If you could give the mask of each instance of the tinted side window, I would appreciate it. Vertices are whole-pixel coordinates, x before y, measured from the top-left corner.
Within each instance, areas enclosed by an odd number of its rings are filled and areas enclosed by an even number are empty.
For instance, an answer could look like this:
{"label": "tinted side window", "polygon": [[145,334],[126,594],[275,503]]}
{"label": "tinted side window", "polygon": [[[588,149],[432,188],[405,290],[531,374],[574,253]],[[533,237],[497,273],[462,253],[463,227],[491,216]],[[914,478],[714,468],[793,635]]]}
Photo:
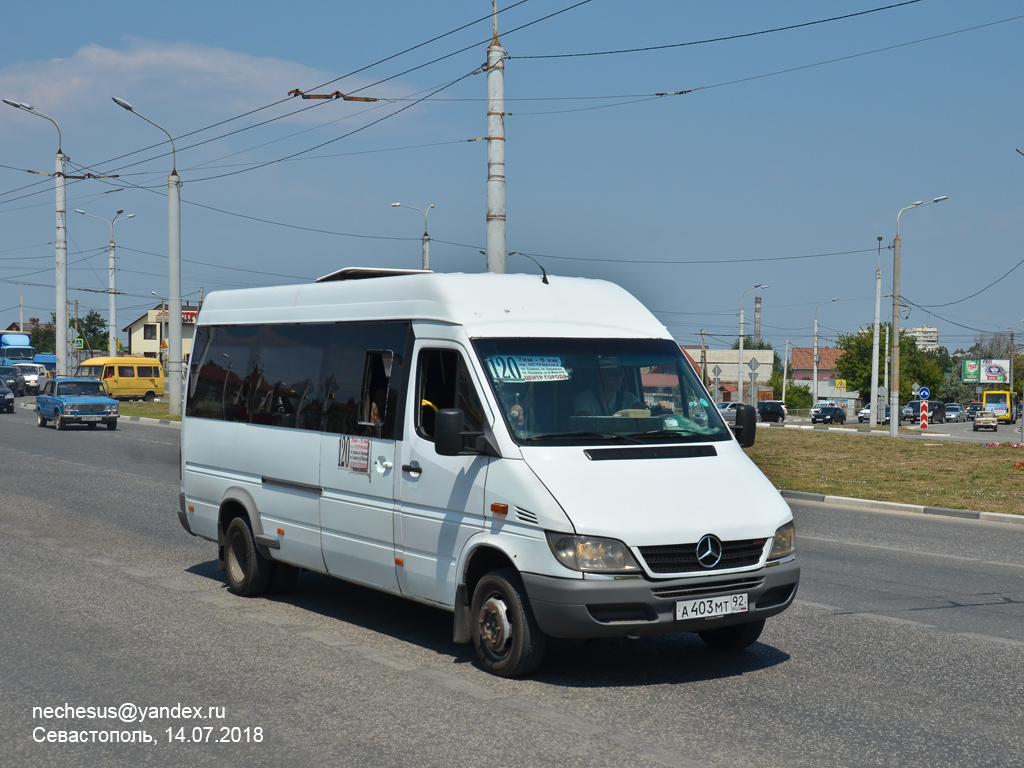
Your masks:
{"label": "tinted side window", "polygon": [[122,378],[135,378],[135,371],[134,366],[118,366],[118,376]]}
{"label": "tinted side window", "polygon": [[[408,328],[408,323],[326,323],[322,324],[198,327],[193,345],[186,412],[188,416],[315,431],[387,437],[394,437]],[[392,349],[384,380],[375,374],[376,391],[363,393],[367,349]],[[381,397],[375,410],[382,422],[361,423],[361,413],[371,414],[367,397]]]}

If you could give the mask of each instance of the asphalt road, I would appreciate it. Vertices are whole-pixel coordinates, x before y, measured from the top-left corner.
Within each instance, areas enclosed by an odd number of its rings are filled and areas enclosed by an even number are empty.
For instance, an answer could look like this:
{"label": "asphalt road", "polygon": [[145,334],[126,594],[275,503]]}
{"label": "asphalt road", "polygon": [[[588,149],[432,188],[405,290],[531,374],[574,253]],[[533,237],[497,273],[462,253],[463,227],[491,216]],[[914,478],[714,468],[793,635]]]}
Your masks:
{"label": "asphalt road", "polygon": [[[449,614],[312,574],[303,574],[294,593],[276,599],[242,599],[226,592],[213,544],[187,536],[177,521],[177,428],[125,423],[116,431],[37,429],[30,411],[18,409],[13,416],[0,415],[0,446],[5,492],[0,511],[0,534],[7,545],[0,566],[0,766],[219,765],[464,766],[1021,766],[1024,757],[1024,526],[874,513],[793,502],[803,574],[797,605],[769,622],[759,644],[738,655],[717,654],[689,635],[591,643],[554,650],[533,678],[509,682],[480,670],[469,647],[452,645]],[[33,712],[33,707],[119,707],[123,702],[148,707],[199,706],[209,719],[186,718],[169,710],[141,723]],[[37,743],[40,733],[72,730],[146,733],[153,743]]]}

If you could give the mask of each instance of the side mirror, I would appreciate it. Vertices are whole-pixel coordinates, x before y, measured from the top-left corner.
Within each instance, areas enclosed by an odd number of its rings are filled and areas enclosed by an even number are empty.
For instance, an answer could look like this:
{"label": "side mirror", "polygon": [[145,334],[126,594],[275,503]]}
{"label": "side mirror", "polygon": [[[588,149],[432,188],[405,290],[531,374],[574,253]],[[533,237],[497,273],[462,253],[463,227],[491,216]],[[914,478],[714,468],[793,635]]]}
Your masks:
{"label": "side mirror", "polygon": [[464,445],[462,431],[464,416],[460,408],[442,408],[437,411],[435,418],[434,440],[436,453],[445,456],[456,456],[462,453]]}
{"label": "side mirror", "polygon": [[754,445],[756,436],[756,428],[757,412],[754,407],[743,403],[739,403],[736,409],[736,419],[734,428],[735,438],[742,448],[748,448]]}

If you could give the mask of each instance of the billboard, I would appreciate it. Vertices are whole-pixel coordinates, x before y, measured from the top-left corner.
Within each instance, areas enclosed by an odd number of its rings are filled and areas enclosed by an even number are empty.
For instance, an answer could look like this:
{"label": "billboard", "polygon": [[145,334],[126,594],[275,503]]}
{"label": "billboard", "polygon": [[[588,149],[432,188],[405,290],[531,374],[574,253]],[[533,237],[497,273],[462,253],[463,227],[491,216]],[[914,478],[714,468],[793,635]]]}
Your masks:
{"label": "billboard", "polygon": [[963,383],[990,384],[1009,383],[1010,359],[963,359],[961,378]]}

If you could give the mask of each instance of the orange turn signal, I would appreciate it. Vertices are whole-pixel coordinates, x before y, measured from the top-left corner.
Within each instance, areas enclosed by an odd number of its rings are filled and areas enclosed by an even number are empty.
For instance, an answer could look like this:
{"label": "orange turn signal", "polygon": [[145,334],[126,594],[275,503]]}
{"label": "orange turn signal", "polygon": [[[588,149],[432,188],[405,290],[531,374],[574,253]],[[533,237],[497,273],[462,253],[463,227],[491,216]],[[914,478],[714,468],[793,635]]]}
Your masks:
{"label": "orange turn signal", "polygon": [[277,528],[277,534],[282,536],[286,533],[285,532],[283,528]]}
{"label": "orange turn signal", "polygon": [[395,564],[400,567],[404,565],[404,560],[401,558],[396,557],[394,560]]}
{"label": "orange turn signal", "polygon": [[507,515],[508,511],[508,504],[492,503],[490,508],[492,512],[497,515]]}

